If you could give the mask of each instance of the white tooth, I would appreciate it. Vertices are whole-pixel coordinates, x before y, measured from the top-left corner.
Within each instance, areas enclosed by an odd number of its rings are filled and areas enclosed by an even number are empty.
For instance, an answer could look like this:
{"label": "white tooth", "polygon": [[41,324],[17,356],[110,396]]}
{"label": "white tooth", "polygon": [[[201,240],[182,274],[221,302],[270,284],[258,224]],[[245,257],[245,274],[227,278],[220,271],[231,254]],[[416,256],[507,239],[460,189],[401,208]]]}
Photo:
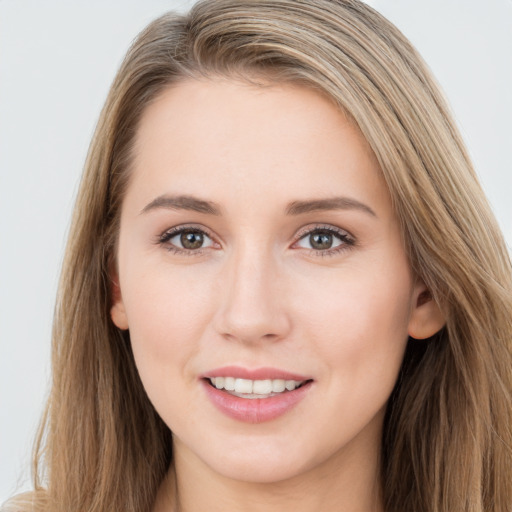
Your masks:
{"label": "white tooth", "polygon": [[249,394],[248,394],[232,392],[230,393],[234,396],[235,396],[246,399],[258,399],[267,398],[272,395]]}
{"label": "white tooth", "polygon": [[262,395],[265,394],[270,394],[272,391],[272,381],[270,380],[256,380],[253,384],[253,393]]}
{"label": "white tooth", "polygon": [[214,377],[209,379],[212,385],[215,386],[216,378]]}
{"label": "white tooth", "polygon": [[244,379],[237,378],[235,381],[235,390],[237,393],[241,393],[252,394],[253,390],[253,382],[252,380]]}
{"label": "white tooth", "polygon": [[224,377],[216,377],[215,380],[215,387],[218,389],[222,389],[224,386]]}
{"label": "white tooth", "polygon": [[234,391],[235,389],[235,378],[231,377],[225,377],[224,380],[224,389],[230,391]]}
{"label": "white tooth", "polygon": [[296,381],[292,380],[286,380],[285,382],[285,386],[288,391],[292,391],[293,390],[297,387],[298,383]]}
{"label": "white tooth", "polygon": [[281,379],[276,379],[272,381],[272,391],[275,392],[283,392],[286,388],[285,384],[285,380]]}

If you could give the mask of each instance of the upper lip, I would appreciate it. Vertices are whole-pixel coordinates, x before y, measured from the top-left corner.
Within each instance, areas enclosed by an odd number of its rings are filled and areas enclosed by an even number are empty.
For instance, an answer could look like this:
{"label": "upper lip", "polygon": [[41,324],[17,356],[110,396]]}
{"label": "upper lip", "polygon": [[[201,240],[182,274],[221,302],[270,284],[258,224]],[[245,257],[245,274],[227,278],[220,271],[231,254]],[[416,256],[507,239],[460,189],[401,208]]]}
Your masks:
{"label": "upper lip", "polygon": [[311,378],[306,376],[275,368],[269,367],[262,367],[253,369],[236,366],[224,366],[226,367],[216,368],[201,375],[202,378],[225,377],[231,377],[252,380],[282,379],[287,380],[302,381],[311,380]]}

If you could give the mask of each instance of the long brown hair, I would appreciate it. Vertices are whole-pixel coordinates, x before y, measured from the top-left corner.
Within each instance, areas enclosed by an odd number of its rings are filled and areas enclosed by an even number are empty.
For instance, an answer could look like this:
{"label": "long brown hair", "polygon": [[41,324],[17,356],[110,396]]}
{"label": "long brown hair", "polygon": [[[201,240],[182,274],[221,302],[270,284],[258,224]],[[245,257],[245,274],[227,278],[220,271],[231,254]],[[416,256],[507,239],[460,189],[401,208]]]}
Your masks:
{"label": "long brown hair", "polygon": [[512,272],[509,254],[476,177],[459,134],[436,84],[415,49],[392,24],[358,0],[215,0],[198,3],[188,15],[167,14],[147,26],[130,49],[114,81],[93,138],[77,200],[62,273],[53,332],[53,383],[47,410],[40,432],[35,453],[35,491],[24,498],[28,509],[57,512],[150,511],[158,487],[172,459],[171,435],[144,393],[131,352],[129,335],[116,329],[110,319],[110,271],[114,262],[120,210],[130,171],[132,145],[142,111],[163,89],[183,79],[220,75],[243,80],[299,83],[312,87],[331,98],[361,130],[378,159],[400,221],[412,269],[425,282],[447,321],[444,329],[427,342],[410,341],[395,390],[389,401],[382,442],[382,487],[386,511],[443,512],[506,512],[512,505]]}

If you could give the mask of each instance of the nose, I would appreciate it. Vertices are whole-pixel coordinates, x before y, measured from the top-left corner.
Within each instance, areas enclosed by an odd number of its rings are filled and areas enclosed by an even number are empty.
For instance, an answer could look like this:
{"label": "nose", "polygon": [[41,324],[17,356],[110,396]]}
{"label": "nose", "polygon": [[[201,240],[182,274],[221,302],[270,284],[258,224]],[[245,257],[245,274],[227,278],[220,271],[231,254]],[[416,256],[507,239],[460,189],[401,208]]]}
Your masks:
{"label": "nose", "polygon": [[288,313],[286,297],[287,292],[286,285],[275,260],[271,255],[256,251],[246,250],[233,255],[226,262],[219,288],[220,305],[216,313],[214,324],[216,331],[226,339],[236,340],[247,344],[276,341],[286,338],[291,328],[291,321]]}

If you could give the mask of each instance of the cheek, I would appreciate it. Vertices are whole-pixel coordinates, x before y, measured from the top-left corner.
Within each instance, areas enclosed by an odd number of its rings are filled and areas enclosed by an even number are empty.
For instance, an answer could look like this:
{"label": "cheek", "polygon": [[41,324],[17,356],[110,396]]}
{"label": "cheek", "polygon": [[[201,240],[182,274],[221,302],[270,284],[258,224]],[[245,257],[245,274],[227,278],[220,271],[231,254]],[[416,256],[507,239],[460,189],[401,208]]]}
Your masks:
{"label": "cheek", "polygon": [[[157,381],[159,387],[173,377],[185,378],[187,374],[187,364],[200,349],[200,343],[203,338],[203,331],[209,323],[212,313],[212,294],[205,286],[208,280],[198,278],[191,268],[174,272],[159,265],[153,265],[144,272],[134,271],[125,274],[128,276],[122,284],[123,296],[129,325],[131,342],[138,369],[145,386]],[[132,269],[142,268],[132,265]]]}
{"label": "cheek", "polygon": [[191,272],[181,271],[172,273],[155,264],[151,269],[143,274],[132,273],[125,283],[126,297],[125,304],[129,324],[131,344],[137,369],[146,392],[154,407],[167,425],[175,427],[183,420],[186,424],[192,413],[193,405],[199,398],[199,387],[191,385],[194,374],[191,370],[192,363],[201,351],[201,342],[205,327],[209,322],[211,306],[210,295],[202,283]]}
{"label": "cheek", "polygon": [[[411,306],[411,279],[407,264],[403,261],[403,265],[369,265],[340,269],[337,276],[328,276],[317,280],[314,287],[310,285],[306,290],[307,301],[302,301],[303,305],[298,316],[303,318],[303,327],[308,331],[308,338],[315,340],[314,349],[319,358],[327,363],[332,370],[331,374],[337,378],[350,375],[351,385],[368,382],[369,376],[394,383],[403,355],[407,339],[407,329]],[[308,282],[304,282],[304,287],[308,286]]]}

